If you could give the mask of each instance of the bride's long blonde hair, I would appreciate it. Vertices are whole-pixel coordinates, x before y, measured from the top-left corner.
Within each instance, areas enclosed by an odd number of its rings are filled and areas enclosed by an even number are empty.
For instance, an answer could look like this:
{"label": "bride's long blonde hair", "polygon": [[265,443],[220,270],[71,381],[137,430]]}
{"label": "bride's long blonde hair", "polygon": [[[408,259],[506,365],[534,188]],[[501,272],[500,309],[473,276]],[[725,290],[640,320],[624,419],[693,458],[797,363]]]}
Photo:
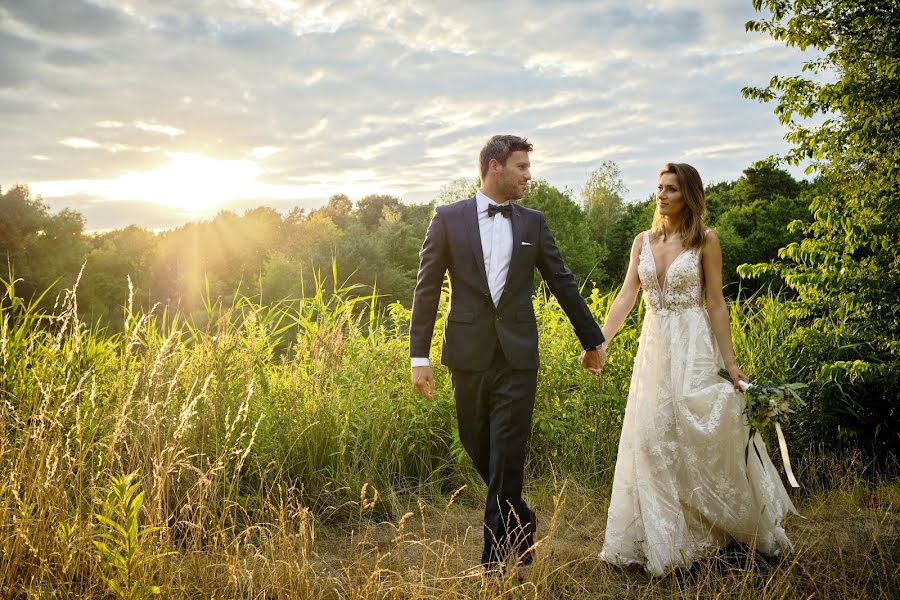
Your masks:
{"label": "bride's long blonde hair", "polygon": [[[707,214],[703,184],[698,171],[691,165],[684,163],[666,163],[659,174],[659,178],[668,173],[675,173],[685,204],[681,224],[682,245],[686,248],[698,248],[702,246],[705,228],[705,221]],[[666,228],[666,218],[660,215],[658,205],[654,212],[650,232],[651,238],[655,239],[661,236],[665,239],[667,233]]]}

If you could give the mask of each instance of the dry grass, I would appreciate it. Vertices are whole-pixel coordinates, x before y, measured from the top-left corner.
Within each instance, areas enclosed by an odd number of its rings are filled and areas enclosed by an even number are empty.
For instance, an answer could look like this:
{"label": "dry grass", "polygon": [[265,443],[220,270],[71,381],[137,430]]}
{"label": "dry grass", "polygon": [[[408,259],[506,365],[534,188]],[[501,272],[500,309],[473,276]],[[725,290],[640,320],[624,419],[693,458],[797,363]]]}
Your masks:
{"label": "dry grass", "polygon": [[[655,579],[638,570],[614,569],[596,559],[602,541],[606,504],[605,494],[580,488],[570,480],[558,485],[540,480],[528,495],[542,517],[536,562],[496,580],[484,580],[477,566],[481,541],[479,490],[467,489],[445,501],[393,497],[391,501],[400,516],[388,520],[372,518],[383,501],[371,490],[351,507],[357,515],[341,523],[323,524],[304,505],[298,492],[272,493],[253,521],[219,516],[221,523],[198,538],[180,523],[151,532],[152,543],[138,550],[144,556],[175,550],[173,555],[154,558],[140,574],[143,581],[159,585],[165,598],[248,598],[261,599],[368,598],[403,599],[426,598],[781,598],[895,598],[900,585],[900,483],[892,480],[870,485],[855,477],[853,486],[818,492],[798,505],[805,519],[792,517],[786,527],[797,548],[796,555],[771,560],[744,549],[726,549],[701,560],[691,569]],[[6,560],[14,553],[21,559],[15,564],[4,561],[2,598],[112,598],[103,582],[104,564],[88,543],[91,523],[72,523],[76,534],[66,540],[55,520],[17,517],[5,521],[2,546]],[[42,511],[52,510],[58,498],[47,498]]]}
{"label": "dry grass", "polygon": [[[533,490],[532,495],[543,517],[537,559],[532,566],[512,570],[501,580],[484,580],[475,564],[480,554],[480,505],[469,491],[442,507],[415,501],[400,518],[383,522],[367,518],[371,499],[358,503],[359,517],[346,524],[316,527],[310,514],[298,505],[274,513],[272,522],[254,524],[228,535],[215,536],[225,543],[164,559],[157,574],[167,597],[178,598],[467,598],[870,598],[895,598],[900,581],[900,513],[900,485],[892,482],[821,494],[800,505],[806,519],[792,518],[787,529],[798,549],[794,556],[771,560],[740,549],[724,550],[696,563],[693,569],[654,579],[640,571],[612,568],[597,560],[605,518],[605,499],[594,492],[577,488],[568,482],[557,489]],[[87,593],[89,597],[104,597],[100,592]]]}
{"label": "dry grass", "polygon": [[365,522],[350,530],[330,528],[320,537],[316,554],[319,566],[317,597],[453,598],[894,598],[900,586],[900,486],[895,482],[872,487],[862,486],[853,493],[839,490],[816,497],[800,505],[805,519],[793,517],[786,527],[798,550],[793,556],[772,560],[738,548],[724,549],[695,564],[692,569],[656,579],[638,570],[612,568],[595,558],[601,547],[606,510],[606,498],[567,483],[560,489],[534,490],[542,520],[537,560],[532,566],[511,570],[503,579],[484,582],[476,566],[481,548],[480,506],[456,503],[447,511],[427,506],[412,506],[402,524]]}
{"label": "dry grass", "polygon": [[[356,330],[349,307],[332,308],[323,301],[288,316],[247,304],[232,307],[201,331],[189,325],[127,312],[125,334],[109,338],[77,321],[74,292],[66,296],[55,316],[27,306],[8,289],[0,309],[0,600],[42,598],[173,598],[259,599],[392,598],[894,598],[900,586],[900,484],[895,480],[866,477],[857,454],[798,456],[797,475],[806,486],[797,504],[807,520],[793,519],[786,527],[797,548],[796,555],[772,562],[743,551],[722,552],[697,563],[692,570],[658,578],[607,567],[595,558],[602,541],[611,462],[620,414],[613,401],[600,413],[582,391],[570,360],[547,364],[543,401],[555,403],[537,420],[529,499],[542,516],[536,564],[484,582],[478,568],[482,488],[474,484],[449,493],[472,474],[453,460],[452,410],[448,402],[422,403],[409,398],[403,336]],[[303,326],[289,359],[276,357],[277,333],[287,317]]]}

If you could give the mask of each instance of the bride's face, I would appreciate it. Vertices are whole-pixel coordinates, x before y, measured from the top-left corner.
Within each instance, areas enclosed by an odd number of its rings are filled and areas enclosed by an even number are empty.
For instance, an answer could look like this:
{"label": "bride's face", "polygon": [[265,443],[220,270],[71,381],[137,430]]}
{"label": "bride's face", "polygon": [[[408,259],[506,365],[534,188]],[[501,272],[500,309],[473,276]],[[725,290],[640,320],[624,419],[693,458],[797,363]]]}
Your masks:
{"label": "bride's face", "polygon": [[671,216],[679,214],[684,209],[685,201],[675,173],[665,173],[660,177],[656,196],[657,198],[657,207],[660,215],[665,216]]}

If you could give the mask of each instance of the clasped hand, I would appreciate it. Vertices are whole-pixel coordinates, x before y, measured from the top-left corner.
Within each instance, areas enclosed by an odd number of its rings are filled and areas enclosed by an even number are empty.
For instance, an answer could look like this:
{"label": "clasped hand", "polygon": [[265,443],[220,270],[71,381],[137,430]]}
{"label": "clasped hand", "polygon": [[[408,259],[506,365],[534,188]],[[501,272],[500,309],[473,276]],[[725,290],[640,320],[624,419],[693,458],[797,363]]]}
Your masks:
{"label": "clasped hand", "polygon": [[587,370],[593,375],[598,376],[600,375],[605,364],[607,357],[605,349],[605,346],[602,346],[596,350],[586,351],[582,351],[580,358],[581,366]]}

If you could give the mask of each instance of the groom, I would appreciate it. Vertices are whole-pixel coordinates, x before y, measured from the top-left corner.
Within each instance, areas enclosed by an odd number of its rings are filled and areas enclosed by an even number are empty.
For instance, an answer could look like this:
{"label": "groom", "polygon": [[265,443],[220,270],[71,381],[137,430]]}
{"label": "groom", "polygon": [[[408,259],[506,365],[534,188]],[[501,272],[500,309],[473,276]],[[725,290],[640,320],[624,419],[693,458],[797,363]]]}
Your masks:
{"label": "groom", "polygon": [[460,440],[488,488],[484,519],[484,545],[481,563],[489,570],[501,567],[509,559],[525,565],[531,562],[537,519],[522,498],[524,463],[537,383],[538,355],[538,334],[532,299],[536,267],[570,320],[583,349],[582,366],[597,375],[605,362],[604,337],[581,296],[573,274],[565,265],[542,213],[513,203],[523,197],[531,177],[529,155],[533,146],[525,138],[499,134],[488,139],[479,155],[481,186],[474,197],[436,208],[422,246],[410,324],[410,350],[414,390],[430,401],[435,388],[428,357],[445,272],[450,272],[450,304],[445,321],[441,362],[449,368],[457,415]]}

